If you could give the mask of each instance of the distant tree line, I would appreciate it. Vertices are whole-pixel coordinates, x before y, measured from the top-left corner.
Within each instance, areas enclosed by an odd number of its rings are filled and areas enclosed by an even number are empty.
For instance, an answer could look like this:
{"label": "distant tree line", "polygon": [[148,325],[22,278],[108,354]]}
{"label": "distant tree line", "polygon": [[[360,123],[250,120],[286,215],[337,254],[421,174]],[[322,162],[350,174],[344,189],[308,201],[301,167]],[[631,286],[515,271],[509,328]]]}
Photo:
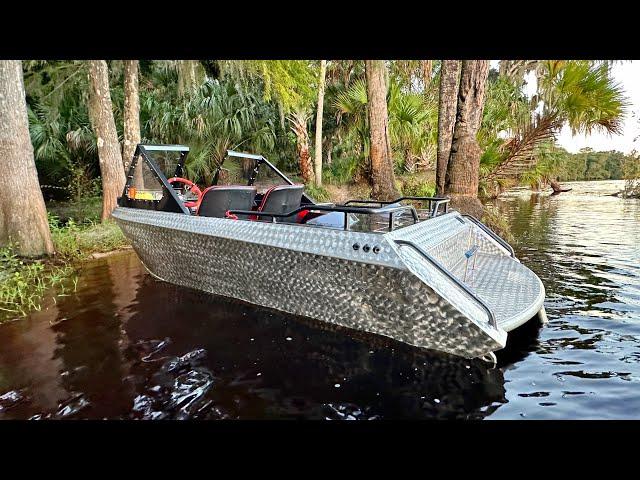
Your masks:
{"label": "distant tree line", "polygon": [[563,149],[559,148],[564,158],[559,162],[558,175],[560,181],[604,180],[619,180],[624,179],[623,164],[632,157],[616,150],[606,151],[595,151],[590,148],[583,148],[578,153],[572,154]]}

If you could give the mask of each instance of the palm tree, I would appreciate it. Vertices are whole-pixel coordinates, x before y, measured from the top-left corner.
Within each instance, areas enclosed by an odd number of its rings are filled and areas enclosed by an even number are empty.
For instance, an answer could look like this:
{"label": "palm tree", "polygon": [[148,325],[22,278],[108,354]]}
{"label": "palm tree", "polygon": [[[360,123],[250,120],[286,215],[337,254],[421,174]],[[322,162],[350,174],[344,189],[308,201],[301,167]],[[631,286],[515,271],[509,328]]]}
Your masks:
{"label": "palm tree", "polygon": [[389,127],[392,149],[401,157],[404,170],[410,173],[414,173],[419,162],[428,163],[433,159],[433,132],[435,128],[436,109],[423,94],[403,91],[396,82],[391,82],[388,95]]}
{"label": "palm tree", "polygon": [[310,114],[302,109],[296,109],[287,117],[291,123],[291,128],[296,137],[296,144],[299,163],[301,173],[304,183],[309,183],[313,181],[314,177],[314,172],[309,151],[309,138],[307,125]]}
{"label": "palm tree", "polygon": [[228,149],[241,149],[248,151],[268,152],[273,150],[275,142],[275,106],[264,102],[256,88],[242,90],[237,83],[208,79],[186,99],[178,101],[175,89],[164,91],[157,89],[142,92],[141,117],[145,119],[143,126],[146,140],[167,143],[184,143],[190,145],[190,153],[185,166],[187,175],[195,181],[207,184],[212,181],[214,171],[223,159]]}
{"label": "palm tree", "polygon": [[30,140],[28,119],[21,61],[1,60],[0,65],[0,128],[0,168],[4,174],[0,178],[0,244],[17,243],[17,252],[24,256],[38,256],[54,252],[43,196],[39,186],[38,176],[35,164],[33,148]]}
{"label": "palm tree", "polygon": [[274,99],[278,106],[282,116],[288,118],[291,123],[291,128],[296,136],[296,149],[298,153],[299,168],[305,183],[312,182],[314,178],[314,171],[309,154],[309,137],[307,129],[308,111],[315,99],[315,83],[318,79],[314,74],[314,67],[313,62],[301,60],[247,60],[243,61],[227,61],[221,62],[222,70],[242,78],[247,77],[264,83],[264,100]]}
{"label": "palm tree", "polygon": [[315,185],[322,186],[322,136],[322,127],[324,102],[326,67],[326,60],[320,60],[320,69],[318,85],[318,96],[316,117],[315,144]]}
{"label": "palm tree", "polygon": [[482,212],[482,205],[478,199],[479,170],[482,151],[476,138],[481,125],[484,107],[485,89],[489,66],[489,60],[464,60],[462,65],[458,95],[456,119],[445,183],[445,191],[452,199],[452,204],[469,213],[480,216]]}
{"label": "palm tree", "polygon": [[440,80],[438,118],[438,140],[437,155],[436,178],[436,195],[444,195],[445,191],[445,179],[451,148],[451,143],[454,131],[461,64],[460,60],[443,60],[441,69]]}
{"label": "palm tree", "polygon": [[[392,77],[387,96],[387,104],[389,120],[389,131],[392,151],[397,157],[406,171],[413,172],[417,166],[419,161],[424,164],[433,163],[435,156],[437,108],[433,98],[406,90]],[[344,143],[353,140],[357,148],[356,153],[368,158],[370,135],[369,131],[367,105],[367,82],[361,78],[353,81],[347,89],[339,89],[333,93],[332,107],[340,114],[341,121],[338,126],[338,132]]]}
{"label": "palm tree", "polygon": [[367,84],[368,112],[370,136],[371,181],[373,198],[383,200],[390,200],[399,196],[395,183],[395,179],[389,133],[389,122],[387,104],[387,92],[386,67],[383,60],[366,60],[365,65]]}
{"label": "palm tree", "polygon": [[86,74],[86,63],[77,61],[25,61],[24,65],[30,135],[34,150],[35,160],[42,188],[49,194],[69,194],[74,198],[93,193],[97,184],[93,180],[99,173],[99,169],[96,144],[88,115],[87,102],[88,91]]}
{"label": "palm tree", "polygon": [[617,134],[621,132],[621,120],[624,115],[627,105],[622,88],[610,78],[609,65],[601,62],[579,61],[560,61],[540,61],[539,72],[538,93],[532,99],[529,105],[529,115],[525,116],[519,115],[514,119],[510,138],[502,144],[497,158],[485,176],[487,181],[496,181],[507,178],[518,178],[526,172],[533,170],[540,157],[536,152],[537,147],[543,143],[554,139],[564,125],[568,125],[573,133],[599,131]]}
{"label": "palm tree", "polygon": [[120,148],[113,114],[109,83],[108,68],[105,60],[88,60],[90,89],[89,112],[91,122],[96,138],[102,182],[102,208],[101,219],[106,221],[116,206],[117,198],[122,192],[125,182],[125,176]]}

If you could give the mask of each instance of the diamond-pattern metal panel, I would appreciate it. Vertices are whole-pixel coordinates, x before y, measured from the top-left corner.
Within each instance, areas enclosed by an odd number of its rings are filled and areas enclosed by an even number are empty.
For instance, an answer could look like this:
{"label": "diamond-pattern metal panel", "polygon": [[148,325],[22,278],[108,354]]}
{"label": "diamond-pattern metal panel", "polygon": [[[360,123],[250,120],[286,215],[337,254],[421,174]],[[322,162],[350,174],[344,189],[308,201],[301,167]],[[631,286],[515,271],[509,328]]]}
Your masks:
{"label": "diamond-pattern metal panel", "polygon": [[502,255],[494,255],[479,253],[477,258],[472,280],[468,282],[471,289],[488,304],[496,317],[498,324],[508,332],[536,314],[543,304],[545,293],[544,287],[534,272],[508,256]]}
{"label": "diamond-pattern metal panel", "polygon": [[[112,213],[150,273],[161,279],[184,286],[226,296],[347,327],[387,336],[415,346],[442,351],[471,358],[502,348],[506,341],[506,333],[464,314],[409,271],[382,234],[349,232],[302,226],[198,217],[160,212],[119,208]],[[370,251],[353,250],[354,243],[371,245]],[[372,253],[374,244],[380,247],[379,254]]]}

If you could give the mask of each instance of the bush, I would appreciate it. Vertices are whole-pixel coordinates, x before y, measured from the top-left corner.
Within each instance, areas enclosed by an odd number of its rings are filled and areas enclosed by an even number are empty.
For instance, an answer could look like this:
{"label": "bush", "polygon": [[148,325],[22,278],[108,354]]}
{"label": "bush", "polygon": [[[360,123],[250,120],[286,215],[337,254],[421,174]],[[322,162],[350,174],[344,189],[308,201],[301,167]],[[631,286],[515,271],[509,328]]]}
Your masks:
{"label": "bush", "polygon": [[401,191],[404,196],[413,196],[430,197],[435,195],[435,183],[430,181],[426,181],[422,178],[418,177],[410,177],[402,184]]}
{"label": "bush", "polygon": [[99,222],[101,217],[102,203],[102,198],[99,196],[92,196],[88,197],[84,197],[76,201],[53,201],[47,202],[47,210],[57,217],[60,224],[65,224],[69,219],[73,219],[76,223],[80,224],[89,223],[89,224]]}
{"label": "bush", "polygon": [[354,157],[345,157],[336,159],[323,170],[323,181],[329,184],[336,185],[341,185],[353,182],[358,168],[358,159]]}
{"label": "bush", "polygon": [[640,156],[634,152],[631,155],[627,156],[623,162],[623,172],[625,180],[625,188],[624,186],[623,196],[627,198],[640,198]]}
{"label": "bush", "polygon": [[85,255],[97,252],[105,252],[121,248],[127,244],[126,239],[117,225],[110,220],[101,223],[89,222],[78,225],[72,217],[63,226],[58,217],[49,213],[49,223],[56,254],[66,260],[77,259]]}
{"label": "bush", "polygon": [[321,186],[317,186],[313,184],[305,185],[305,192],[313,199],[318,202],[328,202],[331,198],[330,194],[326,189]]}

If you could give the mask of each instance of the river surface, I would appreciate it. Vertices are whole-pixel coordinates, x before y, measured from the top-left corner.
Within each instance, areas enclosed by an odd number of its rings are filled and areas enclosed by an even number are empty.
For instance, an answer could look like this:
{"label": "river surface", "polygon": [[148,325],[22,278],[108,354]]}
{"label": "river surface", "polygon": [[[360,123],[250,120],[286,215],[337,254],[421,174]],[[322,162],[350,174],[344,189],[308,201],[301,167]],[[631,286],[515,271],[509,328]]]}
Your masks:
{"label": "river surface", "polygon": [[622,182],[572,182],[572,191],[555,196],[522,194],[495,201],[495,205],[511,224],[518,257],[540,276],[546,288],[547,326],[531,322],[510,335],[508,348],[498,353],[498,367],[417,349],[383,338],[342,329],[178,287],[153,279],[130,250],[84,264],[74,291],[55,298],[49,293],[40,311],[22,319],[0,325],[0,419],[96,418],[153,419],[265,419],[294,418],[351,420],[412,418],[513,419],[615,419],[640,418],[640,201],[606,196],[621,189]]}

